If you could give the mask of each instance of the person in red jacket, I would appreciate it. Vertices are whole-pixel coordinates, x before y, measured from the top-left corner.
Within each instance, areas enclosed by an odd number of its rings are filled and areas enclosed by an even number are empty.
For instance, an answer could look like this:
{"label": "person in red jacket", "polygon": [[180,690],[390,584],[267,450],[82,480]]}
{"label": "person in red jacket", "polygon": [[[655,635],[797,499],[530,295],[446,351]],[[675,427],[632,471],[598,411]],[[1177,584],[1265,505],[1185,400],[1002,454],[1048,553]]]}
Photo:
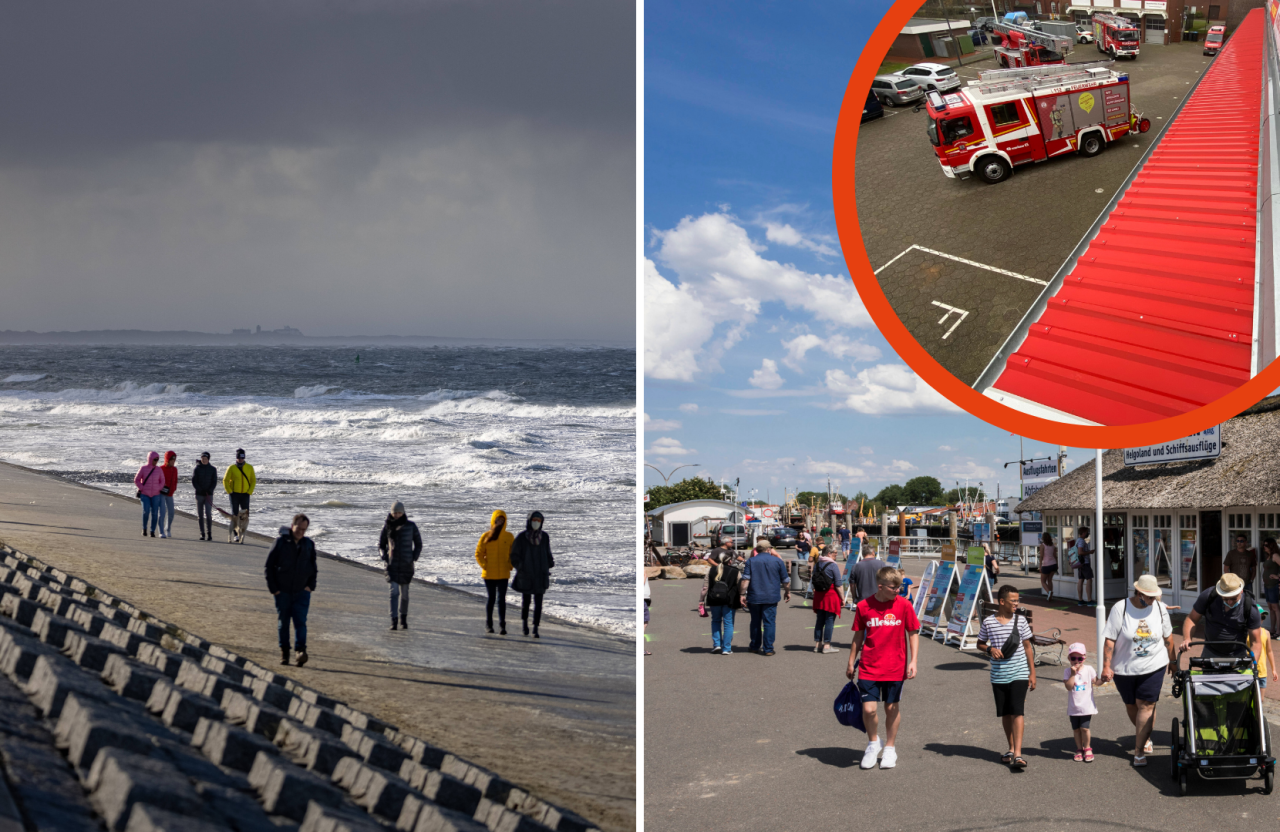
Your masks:
{"label": "person in red jacket", "polygon": [[165,453],[165,462],[161,469],[165,479],[165,484],[160,491],[162,503],[160,519],[160,537],[165,538],[172,536],[171,528],[175,510],[174,505],[174,495],[178,482],[178,472],[175,464],[177,456],[175,452],[171,450]]}

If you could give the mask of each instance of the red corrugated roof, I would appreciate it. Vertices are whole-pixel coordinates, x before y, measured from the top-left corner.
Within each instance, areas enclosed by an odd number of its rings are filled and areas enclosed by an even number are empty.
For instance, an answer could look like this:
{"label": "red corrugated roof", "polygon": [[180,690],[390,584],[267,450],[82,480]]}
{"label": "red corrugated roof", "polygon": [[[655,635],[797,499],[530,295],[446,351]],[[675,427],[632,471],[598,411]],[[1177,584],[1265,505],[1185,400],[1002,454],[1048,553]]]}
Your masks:
{"label": "red corrugated roof", "polygon": [[1259,8],[1248,13],[1073,268],[992,387],[1103,425],[1133,424],[1176,415],[1216,400],[1249,379],[1253,314],[1257,180],[1263,56],[1263,11]]}

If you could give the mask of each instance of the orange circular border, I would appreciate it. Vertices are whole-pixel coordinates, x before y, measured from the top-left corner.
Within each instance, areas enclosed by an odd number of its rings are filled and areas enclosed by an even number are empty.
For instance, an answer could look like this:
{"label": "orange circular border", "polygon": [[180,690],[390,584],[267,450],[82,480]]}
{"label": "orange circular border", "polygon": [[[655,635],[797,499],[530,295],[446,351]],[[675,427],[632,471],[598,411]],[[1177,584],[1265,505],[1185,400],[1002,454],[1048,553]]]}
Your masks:
{"label": "orange circular border", "polygon": [[1280,386],[1280,361],[1274,361],[1265,370],[1232,392],[1207,405],[1181,415],[1146,423],[1102,427],[1075,425],[1028,415],[999,403],[968,386],[939,364],[906,329],[889,303],[876,278],[860,234],[854,185],[856,149],[862,109],[873,78],[896,37],[923,0],[897,0],[876,28],[863,49],[845,91],[835,137],[833,157],[833,200],[839,237],[855,287],[874,322],[901,358],[929,385],[965,411],[1003,429],[1041,441],[1087,448],[1114,448],[1146,446],[1185,437],[1237,415]]}

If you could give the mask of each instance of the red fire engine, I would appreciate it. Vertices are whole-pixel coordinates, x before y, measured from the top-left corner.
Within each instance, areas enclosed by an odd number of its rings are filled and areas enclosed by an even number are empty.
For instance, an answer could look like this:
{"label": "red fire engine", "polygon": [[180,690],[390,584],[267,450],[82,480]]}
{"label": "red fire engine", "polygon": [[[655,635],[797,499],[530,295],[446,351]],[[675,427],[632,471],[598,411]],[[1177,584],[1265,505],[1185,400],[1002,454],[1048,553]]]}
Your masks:
{"label": "red fire engine", "polygon": [[945,175],[951,179],[975,174],[991,185],[1009,178],[1015,165],[1042,161],[1074,151],[1085,157],[1098,155],[1108,143],[1132,131],[1147,132],[1151,123],[1130,108],[1128,74],[1115,71],[1110,61],[982,72],[979,80],[950,94],[928,93],[929,137]]}
{"label": "red fire engine", "polygon": [[994,49],[997,64],[1003,68],[1013,68],[1061,64],[1065,63],[1065,55],[1070,53],[1073,45],[1073,38],[1049,34],[1032,28],[1005,21],[999,21],[994,26],[994,30],[1001,38],[1001,46]]}
{"label": "red fire engine", "polygon": [[1130,19],[1116,15],[1096,12],[1093,16],[1095,44],[1099,52],[1104,52],[1114,59],[1121,56],[1126,56],[1136,59],[1139,53],[1140,31],[1135,23]]}
{"label": "red fire engine", "polygon": [[1225,36],[1225,26],[1213,26],[1208,29],[1204,47],[1203,54],[1209,56],[1216,56],[1223,45]]}

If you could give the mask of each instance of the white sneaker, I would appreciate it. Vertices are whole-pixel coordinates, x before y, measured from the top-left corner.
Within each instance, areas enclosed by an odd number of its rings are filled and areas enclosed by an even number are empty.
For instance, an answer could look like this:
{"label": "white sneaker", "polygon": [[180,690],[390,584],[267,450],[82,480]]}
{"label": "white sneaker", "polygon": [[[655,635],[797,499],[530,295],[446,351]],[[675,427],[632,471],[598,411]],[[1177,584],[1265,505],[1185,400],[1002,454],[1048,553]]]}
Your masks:
{"label": "white sneaker", "polygon": [[839,649],[834,647],[831,645],[827,645],[822,648],[822,653],[835,653],[839,652]]}
{"label": "white sneaker", "polygon": [[896,749],[892,746],[884,747],[880,760],[880,769],[889,769],[895,767],[897,758]]}
{"label": "white sneaker", "polygon": [[876,764],[877,758],[882,748],[881,743],[878,739],[869,742],[864,752],[860,765],[861,769],[868,770],[874,768]]}

